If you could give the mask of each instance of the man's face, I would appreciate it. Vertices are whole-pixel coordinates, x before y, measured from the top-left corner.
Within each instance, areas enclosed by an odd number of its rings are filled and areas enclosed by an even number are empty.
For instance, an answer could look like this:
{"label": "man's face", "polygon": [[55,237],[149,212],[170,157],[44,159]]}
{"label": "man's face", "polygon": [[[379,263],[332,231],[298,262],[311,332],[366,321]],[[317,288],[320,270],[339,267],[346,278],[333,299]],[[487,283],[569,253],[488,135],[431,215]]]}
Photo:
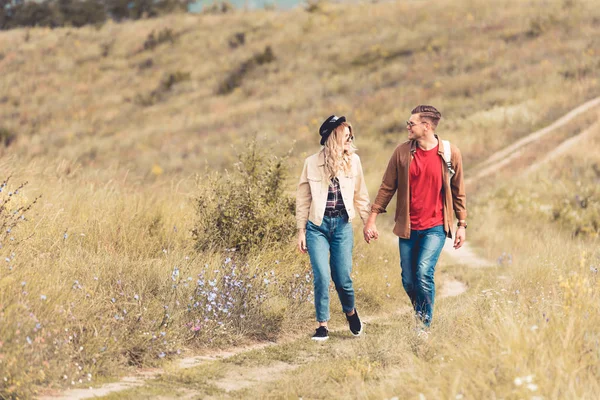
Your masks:
{"label": "man's face", "polygon": [[419,114],[412,114],[407,122],[408,140],[418,140],[424,137],[427,131],[428,125],[427,121],[421,121]]}

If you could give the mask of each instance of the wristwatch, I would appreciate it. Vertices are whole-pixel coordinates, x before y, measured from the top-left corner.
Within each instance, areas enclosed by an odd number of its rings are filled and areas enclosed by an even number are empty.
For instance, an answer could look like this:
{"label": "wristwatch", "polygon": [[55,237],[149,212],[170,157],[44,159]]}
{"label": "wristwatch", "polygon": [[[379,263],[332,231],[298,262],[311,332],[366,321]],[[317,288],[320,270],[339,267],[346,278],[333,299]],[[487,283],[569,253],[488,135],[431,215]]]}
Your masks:
{"label": "wristwatch", "polygon": [[457,224],[458,227],[464,227],[466,229],[468,224],[467,223],[466,221],[462,222],[459,221]]}

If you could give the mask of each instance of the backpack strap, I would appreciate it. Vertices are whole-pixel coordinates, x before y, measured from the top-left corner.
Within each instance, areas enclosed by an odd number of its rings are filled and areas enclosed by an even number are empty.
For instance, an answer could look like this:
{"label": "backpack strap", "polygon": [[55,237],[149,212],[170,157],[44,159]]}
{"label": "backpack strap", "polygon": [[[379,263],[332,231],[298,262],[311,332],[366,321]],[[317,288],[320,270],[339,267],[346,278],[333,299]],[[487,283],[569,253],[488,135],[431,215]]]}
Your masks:
{"label": "backpack strap", "polygon": [[454,176],[455,172],[451,164],[451,149],[450,142],[447,140],[442,140],[444,151],[443,157],[448,169],[449,177],[449,181]]}

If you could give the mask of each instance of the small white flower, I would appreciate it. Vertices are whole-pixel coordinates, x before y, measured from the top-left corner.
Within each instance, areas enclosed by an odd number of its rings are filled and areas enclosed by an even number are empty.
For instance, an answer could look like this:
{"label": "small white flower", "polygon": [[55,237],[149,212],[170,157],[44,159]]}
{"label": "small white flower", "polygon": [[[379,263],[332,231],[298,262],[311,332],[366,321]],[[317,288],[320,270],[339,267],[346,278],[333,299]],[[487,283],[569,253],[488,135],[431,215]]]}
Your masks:
{"label": "small white flower", "polygon": [[538,387],[536,384],[530,383],[525,387],[531,391],[537,391]]}
{"label": "small white flower", "polygon": [[523,382],[522,378],[518,377],[514,379],[514,383],[516,386],[520,386],[524,383]]}

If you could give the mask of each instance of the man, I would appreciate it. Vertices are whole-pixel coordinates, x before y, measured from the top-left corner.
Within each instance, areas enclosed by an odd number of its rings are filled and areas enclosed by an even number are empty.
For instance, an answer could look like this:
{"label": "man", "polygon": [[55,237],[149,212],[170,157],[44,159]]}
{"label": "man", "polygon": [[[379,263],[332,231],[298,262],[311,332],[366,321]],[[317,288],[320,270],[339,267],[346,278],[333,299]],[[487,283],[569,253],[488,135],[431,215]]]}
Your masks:
{"label": "man", "polygon": [[413,110],[407,123],[408,141],[397,146],[389,162],[363,233],[367,242],[379,238],[375,222],[378,214],[385,212],[388,204],[397,191],[397,199],[394,232],[399,238],[399,242],[402,282],[415,311],[417,319],[427,328],[431,325],[435,295],[434,274],[436,264],[447,237],[452,238],[453,210],[458,220],[454,244],[455,249],[461,248],[466,239],[466,198],[463,177],[462,159],[459,149],[451,144],[451,171],[444,158],[444,144],[435,132],[442,115],[434,106],[420,105]]}

